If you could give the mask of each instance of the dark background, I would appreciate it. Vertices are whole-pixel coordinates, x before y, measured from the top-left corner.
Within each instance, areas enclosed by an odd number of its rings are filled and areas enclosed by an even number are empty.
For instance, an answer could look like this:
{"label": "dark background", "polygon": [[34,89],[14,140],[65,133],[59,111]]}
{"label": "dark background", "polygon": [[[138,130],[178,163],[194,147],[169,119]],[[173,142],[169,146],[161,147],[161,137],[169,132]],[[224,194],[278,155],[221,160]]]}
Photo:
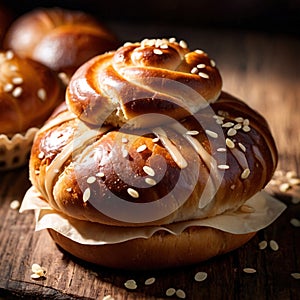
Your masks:
{"label": "dark background", "polygon": [[224,1],[210,0],[206,1],[180,0],[122,1],[118,2],[108,0],[104,1],[94,0],[40,1],[23,1],[9,0],[11,1],[1,1],[12,10],[15,15],[19,15],[37,7],[49,7],[58,6],[73,9],[83,10],[95,15],[105,22],[115,22],[146,23],[166,24],[174,26],[191,26],[205,28],[239,29],[246,30],[255,30],[278,33],[293,34],[299,35],[300,31],[300,0],[232,0]]}

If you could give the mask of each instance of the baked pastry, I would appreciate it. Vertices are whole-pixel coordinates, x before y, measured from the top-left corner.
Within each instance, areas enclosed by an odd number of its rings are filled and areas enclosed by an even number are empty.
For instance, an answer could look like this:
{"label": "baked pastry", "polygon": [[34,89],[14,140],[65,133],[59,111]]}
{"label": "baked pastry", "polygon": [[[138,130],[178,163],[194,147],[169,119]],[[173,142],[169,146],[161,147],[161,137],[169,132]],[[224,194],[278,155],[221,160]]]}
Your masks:
{"label": "baked pastry", "polygon": [[64,73],[70,77],[77,68],[84,62],[94,56],[115,48],[118,44],[116,36],[106,27],[92,16],[84,12],[71,10],[60,8],[38,8],[19,17],[10,27],[6,35],[4,45],[6,49],[11,49],[20,55],[29,57],[44,64],[56,71]]}
{"label": "baked pastry", "polygon": [[64,99],[65,88],[61,81],[55,72],[43,65],[30,59],[20,57],[11,51],[0,51],[0,139],[1,153],[0,157],[1,163],[1,169],[13,168],[22,165],[28,161],[30,149],[34,134],[43,124],[49,117],[53,111]]}
{"label": "baked pastry", "polygon": [[[244,232],[240,227],[226,231],[201,225],[212,218],[223,216],[236,218],[241,214],[251,219],[255,209],[245,203],[263,189],[272,176],[277,164],[277,150],[269,128],[264,118],[242,101],[222,91],[222,80],[214,61],[202,50],[190,51],[184,41],[178,42],[174,39],[147,40],[137,43],[127,43],[115,51],[94,57],[78,69],[69,83],[66,94],[66,101],[53,115],[37,135],[32,148],[30,163],[30,178],[35,191],[42,202],[60,216],[64,229],[60,230],[46,225],[55,241],[64,249],[85,260],[110,267],[144,269],[177,266],[198,262],[239,247],[255,235],[258,228],[246,225]],[[100,231],[109,239],[116,234],[120,235],[120,241],[93,243]],[[80,235],[81,243],[74,239],[74,235]],[[123,238],[133,233],[135,238]],[[171,251],[176,244],[176,253]]]}

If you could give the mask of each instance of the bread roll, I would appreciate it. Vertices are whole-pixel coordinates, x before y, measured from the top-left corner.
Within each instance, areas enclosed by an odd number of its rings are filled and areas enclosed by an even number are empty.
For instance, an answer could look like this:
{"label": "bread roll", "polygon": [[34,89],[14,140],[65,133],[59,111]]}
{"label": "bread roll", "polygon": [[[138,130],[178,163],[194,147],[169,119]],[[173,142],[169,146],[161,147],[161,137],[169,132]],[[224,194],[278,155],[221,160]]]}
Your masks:
{"label": "bread roll", "polygon": [[157,233],[148,239],[141,238],[115,244],[102,245],[100,246],[79,244],[49,228],[49,233],[54,241],[65,250],[75,256],[88,262],[111,268],[130,270],[142,270],[161,269],[173,267],[179,267],[198,263],[239,248],[251,239],[256,233],[240,234],[232,234],[211,228],[201,227],[188,227],[181,235],[177,236],[167,233]]}
{"label": "bread roll", "polygon": [[27,58],[21,57],[10,50],[10,51],[0,51],[0,109],[0,133],[10,136],[16,133],[24,133],[29,127],[41,127],[59,104],[63,102],[65,89],[61,81],[55,72],[42,64]]}
{"label": "bread roll", "polygon": [[[155,226],[211,217],[238,210],[251,197],[264,188],[273,175],[278,159],[276,146],[266,120],[241,100],[221,90],[222,78],[212,59],[201,50],[190,51],[185,43],[174,40],[160,39],[127,44],[114,51],[93,58],[81,66],[72,77],[66,93],[66,102],[59,107],[37,135],[32,148],[30,163],[30,178],[33,185],[52,209],[64,215],[70,220],[81,220],[103,224],[119,228],[124,227]],[[148,239],[136,239],[111,245],[82,245],[50,229],[50,233],[56,243],[71,253],[88,261],[112,267],[144,269],[150,268],[178,266],[198,262],[239,247],[251,238],[255,232],[236,235],[209,228],[192,227],[177,236],[158,232]],[[176,252],[172,251],[175,242]]]}
{"label": "bread roll", "polygon": [[117,48],[118,42],[116,36],[105,26],[89,14],[80,11],[76,11],[59,8],[38,8],[19,17],[10,27],[5,38],[4,45],[6,49],[11,49],[20,55],[28,57],[40,62],[58,72],[64,72],[70,77],[77,68],[83,63],[95,55]]}

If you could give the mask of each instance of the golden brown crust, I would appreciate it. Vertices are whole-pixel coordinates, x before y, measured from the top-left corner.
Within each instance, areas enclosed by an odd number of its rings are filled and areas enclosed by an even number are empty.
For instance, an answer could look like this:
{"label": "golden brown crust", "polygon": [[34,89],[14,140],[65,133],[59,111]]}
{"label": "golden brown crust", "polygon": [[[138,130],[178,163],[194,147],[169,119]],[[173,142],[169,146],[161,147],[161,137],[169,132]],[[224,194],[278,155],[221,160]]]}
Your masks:
{"label": "golden brown crust", "polygon": [[[217,215],[229,210],[236,210],[248,199],[262,189],[271,178],[277,164],[277,154],[275,145],[267,124],[261,116],[241,101],[223,92],[218,100],[209,107],[175,124],[171,123],[158,128],[130,130],[111,127],[96,128],[83,123],[65,108],[39,133],[33,146],[30,167],[30,174],[33,185],[38,189],[53,208],[77,219],[88,220],[110,225],[123,226],[135,226],[145,224],[163,224]],[[179,153],[164,142],[167,136]],[[153,140],[158,134],[160,141]]]}
{"label": "golden brown crust", "polygon": [[64,88],[62,83],[55,72],[43,65],[39,63],[26,58],[21,58],[12,51],[0,51],[0,58],[0,132],[8,135],[20,132],[24,132],[31,127],[40,127],[52,113],[55,107],[59,105],[64,99]]}
{"label": "golden brown crust", "polygon": [[[94,245],[83,245],[75,242],[65,237],[52,229],[49,229],[49,233],[55,242],[66,251],[79,258],[92,263],[111,268],[133,270],[143,270],[160,269],[194,264],[228,252],[240,247],[253,237],[256,233],[241,234],[237,235],[224,232],[213,228],[197,227],[190,227],[178,236],[167,233],[158,232],[148,239],[135,239],[120,243],[114,244],[96,246]],[[175,247],[176,251],[172,251]]]}
{"label": "golden brown crust", "polygon": [[12,49],[20,55],[29,57],[46,65],[56,71],[65,73],[71,76],[80,65],[92,57],[99,54],[116,48],[118,44],[117,39],[112,32],[92,16],[84,12],[70,10],[59,8],[39,8],[25,14],[17,19],[10,27],[5,38],[4,46],[8,49]]}
{"label": "golden brown crust", "polygon": [[173,40],[162,39],[150,40],[146,39],[139,43],[126,43],[115,51],[94,58],[77,70],[68,87],[66,98],[69,109],[77,115],[83,121],[98,125],[104,122],[117,126],[131,120],[133,127],[153,126],[155,120],[141,119],[134,119],[142,114],[158,112],[176,119],[181,119],[190,114],[194,113],[217,99],[221,91],[222,81],[220,74],[213,61],[207,54],[200,50],[190,51],[184,42],[177,42]]}

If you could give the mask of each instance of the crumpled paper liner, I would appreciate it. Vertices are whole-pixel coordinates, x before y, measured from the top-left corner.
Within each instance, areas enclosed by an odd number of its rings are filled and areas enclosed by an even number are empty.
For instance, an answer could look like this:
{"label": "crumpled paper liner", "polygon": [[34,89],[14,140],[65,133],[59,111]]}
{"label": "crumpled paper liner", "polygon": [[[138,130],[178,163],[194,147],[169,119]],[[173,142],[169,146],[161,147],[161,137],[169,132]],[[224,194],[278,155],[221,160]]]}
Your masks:
{"label": "crumpled paper liner", "polygon": [[30,152],[34,138],[39,128],[33,127],[27,130],[24,134],[18,133],[14,134],[12,137],[8,137],[8,136],[4,134],[0,134],[0,171],[14,169],[20,167],[24,165],[28,162]]}
{"label": "crumpled paper liner", "polygon": [[245,204],[253,208],[254,212],[248,213],[238,211],[224,214],[208,218],[180,222],[161,226],[125,227],[110,226],[92,222],[73,219],[50,208],[47,202],[43,200],[34,187],[31,187],[26,193],[21,206],[20,213],[28,210],[35,210],[36,224],[36,231],[50,228],[70,239],[80,244],[93,245],[101,245],[118,243],[137,238],[150,238],[154,233],[162,230],[178,236],[187,228],[191,226],[203,226],[215,228],[223,231],[235,234],[243,234],[252,232],[256,232],[270,225],[285,209],[286,205],[268,194],[264,190],[258,193],[247,201]]}

